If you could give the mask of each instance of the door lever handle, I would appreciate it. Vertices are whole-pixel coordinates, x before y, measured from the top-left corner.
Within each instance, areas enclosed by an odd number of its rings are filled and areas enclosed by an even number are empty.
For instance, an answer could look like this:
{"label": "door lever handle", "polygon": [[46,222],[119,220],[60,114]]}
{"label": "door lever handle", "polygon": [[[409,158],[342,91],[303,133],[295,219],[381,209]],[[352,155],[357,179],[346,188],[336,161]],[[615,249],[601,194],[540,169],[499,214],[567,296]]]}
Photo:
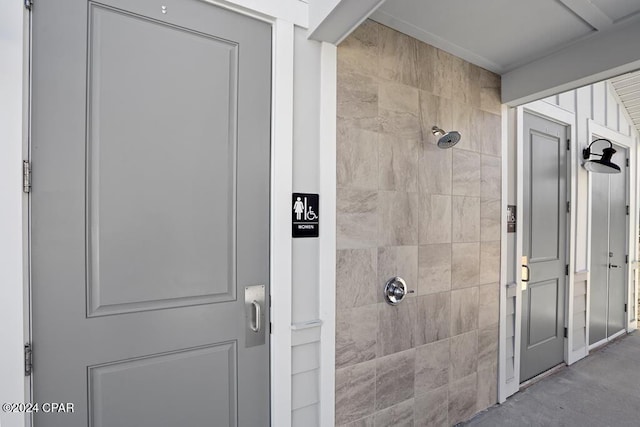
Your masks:
{"label": "door lever handle", "polygon": [[260,331],[261,329],[261,307],[259,302],[253,299],[252,304],[255,318],[254,322],[250,326],[251,330],[256,333]]}
{"label": "door lever handle", "polygon": [[523,276],[522,281],[523,282],[529,282],[530,280],[530,270],[528,265],[523,264],[522,267],[526,269],[527,273],[526,280]]}
{"label": "door lever handle", "polygon": [[623,268],[619,266],[618,265],[610,264],[609,264],[609,268]]}

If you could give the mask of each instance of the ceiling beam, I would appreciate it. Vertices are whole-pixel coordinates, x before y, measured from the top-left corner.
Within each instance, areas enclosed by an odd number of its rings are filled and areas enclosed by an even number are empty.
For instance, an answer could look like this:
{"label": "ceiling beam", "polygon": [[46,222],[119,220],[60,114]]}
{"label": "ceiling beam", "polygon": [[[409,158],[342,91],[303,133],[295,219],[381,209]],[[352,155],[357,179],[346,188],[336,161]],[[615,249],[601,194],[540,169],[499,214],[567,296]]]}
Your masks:
{"label": "ceiling beam", "polygon": [[588,0],[558,0],[595,29],[600,31],[610,27],[613,25],[613,21],[600,9]]}
{"label": "ceiling beam", "polygon": [[308,38],[311,39],[331,43],[337,45],[374,12],[385,0],[309,0],[309,25]]}
{"label": "ceiling beam", "polygon": [[624,73],[634,71],[640,68],[640,19],[636,18],[569,46],[555,53],[522,66],[502,75],[502,102],[512,106],[519,105],[617,76]]}

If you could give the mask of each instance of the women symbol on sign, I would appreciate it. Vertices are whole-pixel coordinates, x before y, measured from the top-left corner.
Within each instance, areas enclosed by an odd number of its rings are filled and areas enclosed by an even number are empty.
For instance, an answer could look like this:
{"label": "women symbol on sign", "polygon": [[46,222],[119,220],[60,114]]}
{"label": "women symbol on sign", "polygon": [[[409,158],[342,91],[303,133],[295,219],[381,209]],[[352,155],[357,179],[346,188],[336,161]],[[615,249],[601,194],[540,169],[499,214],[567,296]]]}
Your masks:
{"label": "women symbol on sign", "polygon": [[304,213],[304,205],[300,197],[296,197],[298,198],[294,204],[293,209],[296,214],[296,217],[299,222],[302,218],[302,213]]}

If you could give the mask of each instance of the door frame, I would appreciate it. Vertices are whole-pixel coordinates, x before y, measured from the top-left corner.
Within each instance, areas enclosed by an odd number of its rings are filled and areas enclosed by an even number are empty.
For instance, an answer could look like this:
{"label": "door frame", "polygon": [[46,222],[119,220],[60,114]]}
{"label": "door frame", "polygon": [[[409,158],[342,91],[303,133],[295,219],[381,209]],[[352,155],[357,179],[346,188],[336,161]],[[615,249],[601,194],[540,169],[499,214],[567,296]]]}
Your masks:
{"label": "door frame", "polygon": [[[271,425],[291,425],[291,359],[292,265],[290,215],[290,203],[292,191],[293,145],[294,27],[308,28],[308,5],[297,0],[258,2],[251,0],[205,0],[209,3],[267,23],[272,26],[271,134],[270,209],[270,259],[271,307],[270,388]],[[320,132],[319,160],[321,173],[319,189],[323,194],[323,231],[320,236],[319,262],[321,274],[320,281],[328,292],[320,293],[320,313],[323,318],[321,356],[322,378],[320,389],[320,402],[329,402],[320,406],[321,425],[332,425],[334,417],[335,325],[335,260],[335,223],[335,133],[336,102],[335,89],[337,71],[336,66],[336,46],[322,42],[320,75],[322,89],[320,99]],[[24,328],[19,332],[24,342],[31,342],[29,238],[29,201],[24,193],[22,198],[21,257],[22,304],[14,311],[0,316],[0,320],[7,317],[13,325],[16,316],[24,320]],[[19,110],[22,117],[22,159],[29,159],[30,81],[31,30],[29,13],[20,3],[22,17],[22,74],[19,80],[11,80],[10,84],[22,87],[23,97]],[[24,402],[32,401],[32,377],[24,377]],[[23,359],[19,358],[7,368],[22,370]],[[32,426],[30,417],[24,416],[21,425]],[[1,392],[14,395],[14,391],[3,387]]]}
{"label": "door frame", "polygon": [[[567,201],[574,201],[577,181],[574,159],[577,154],[576,139],[575,114],[544,101],[538,101],[516,108],[515,138],[516,142],[516,206],[521,207],[516,210],[516,249],[514,270],[516,278],[514,340],[514,378],[519,380],[507,383],[504,376],[499,384],[501,401],[520,390],[520,372],[522,312],[522,297],[521,293],[522,273],[520,266],[523,250],[523,211],[522,213],[524,182],[524,112],[532,114],[568,127],[568,135],[570,142],[570,148],[567,159]],[[573,344],[572,326],[573,322],[573,300],[568,296],[573,294],[574,281],[572,273],[568,275],[565,290],[565,317],[564,322],[568,332],[568,336],[564,341],[564,362],[569,364],[578,359],[569,351]],[[575,209],[571,209],[567,219],[566,258],[569,265],[569,271],[573,273],[575,266]],[[501,331],[507,329],[506,318],[501,309],[500,326]],[[506,288],[502,285],[501,290],[501,306],[506,300]],[[501,338],[498,348],[502,348],[507,345],[505,340]],[[500,364],[505,365],[506,357],[500,357]],[[506,347],[501,353],[506,355]],[[500,368],[501,373],[506,368]]]}
{"label": "door frame", "polygon": [[[598,137],[609,139],[614,143],[627,149],[630,162],[628,169],[626,197],[630,207],[636,206],[637,181],[636,176],[636,168],[637,149],[632,137],[617,132],[597,123],[589,118],[587,124],[587,133],[590,141],[584,141],[584,146]],[[637,248],[635,238],[627,238],[627,251],[629,258],[629,262],[625,264],[625,271],[627,279],[627,320],[625,330],[615,335],[611,339],[622,335],[627,332],[637,329],[637,304],[633,300],[633,294],[637,295],[638,285],[635,276],[637,253]],[[592,175],[588,174],[587,192],[588,196],[587,219],[587,265],[590,269],[591,261],[592,201]],[[627,221],[627,235],[638,237],[638,209],[630,209]],[[589,335],[590,301],[590,273],[587,274],[586,330],[587,338]],[[591,349],[603,344],[603,340],[590,346],[587,339],[587,348]],[[620,167],[625,167],[623,163]]]}

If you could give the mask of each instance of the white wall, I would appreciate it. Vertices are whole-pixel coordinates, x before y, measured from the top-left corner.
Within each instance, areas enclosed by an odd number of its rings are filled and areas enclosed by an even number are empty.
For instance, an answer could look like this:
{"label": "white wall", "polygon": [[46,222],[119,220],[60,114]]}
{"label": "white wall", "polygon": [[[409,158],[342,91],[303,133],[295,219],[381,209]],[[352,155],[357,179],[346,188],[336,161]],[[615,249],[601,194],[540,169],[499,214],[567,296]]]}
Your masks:
{"label": "white wall", "polygon": [[[19,1],[2,1],[0,5],[0,86],[0,295],[0,388],[0,403],[9,402],[23,402],[25,398],[25,383],[23,359],[23,346],[25,341],[23,309],[24,305],[23,288],[23,196],[21,183],[24,130],[23,114],[25,105],[22,82],[24,72],[27,68],[24,60],[25,20],[23,4]],[[23,425],[24,415],[0,412],[0,424],[4,427],[17,427]]]}

